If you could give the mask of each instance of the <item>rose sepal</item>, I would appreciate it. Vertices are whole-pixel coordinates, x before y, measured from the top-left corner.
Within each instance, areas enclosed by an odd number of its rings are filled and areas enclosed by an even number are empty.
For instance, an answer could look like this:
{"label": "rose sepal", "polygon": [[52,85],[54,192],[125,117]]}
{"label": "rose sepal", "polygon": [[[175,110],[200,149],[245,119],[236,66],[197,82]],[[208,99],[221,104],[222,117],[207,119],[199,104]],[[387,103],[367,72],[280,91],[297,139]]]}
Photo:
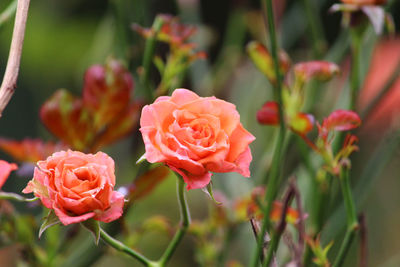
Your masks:
{"label": "rose sepal", "polygon": [[91,219],[81,222],[81,225],[91,233],[94,239],[96,245],[98,245],[100,238],[100,225],[99,221],[92,219]]}
{"label": "rose sepal", "polygon": [[38,237],[40,238],[45,231],[49,228],[53,226],[61,223],[59,219],[53,210],[50,210],[47,216],[45,217],[43,222],[39,230]]}

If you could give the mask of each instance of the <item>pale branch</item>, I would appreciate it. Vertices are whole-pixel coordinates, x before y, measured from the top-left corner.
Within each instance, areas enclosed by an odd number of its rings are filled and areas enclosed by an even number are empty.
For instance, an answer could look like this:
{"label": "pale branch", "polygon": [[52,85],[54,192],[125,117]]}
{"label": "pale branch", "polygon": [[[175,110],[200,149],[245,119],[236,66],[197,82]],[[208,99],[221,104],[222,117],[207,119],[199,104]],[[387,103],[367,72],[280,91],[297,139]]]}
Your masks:
{"label": "pale branch", "polygon": [[18,0],[14,27],[12,37],[11,45],[6,68],[2,83],[0,89],[0,117],[15,91],[18,75],[22,50],[24,39],[26,24],[30,0]]}

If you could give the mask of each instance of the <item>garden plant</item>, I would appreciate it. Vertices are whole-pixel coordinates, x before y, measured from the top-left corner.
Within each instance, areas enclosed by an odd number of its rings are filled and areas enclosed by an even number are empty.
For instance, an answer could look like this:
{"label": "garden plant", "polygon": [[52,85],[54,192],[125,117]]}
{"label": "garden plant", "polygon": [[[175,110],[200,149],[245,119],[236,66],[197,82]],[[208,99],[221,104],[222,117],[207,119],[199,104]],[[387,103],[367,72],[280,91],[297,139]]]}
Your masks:
{"label": "garden plant", "polygon": [[99,1],[1,0],[0,7],[0,64],[3,75],[0,92],[0,266],[144,266],[153,267],[176,266],[238,267],[243,266],[400,266],[399,218],[399,165],[398,148],[400,144],[400,40],[396,35],[400,20],[400,2],[395,0],[285,0],[212,1],[206,0],[103,0]]}

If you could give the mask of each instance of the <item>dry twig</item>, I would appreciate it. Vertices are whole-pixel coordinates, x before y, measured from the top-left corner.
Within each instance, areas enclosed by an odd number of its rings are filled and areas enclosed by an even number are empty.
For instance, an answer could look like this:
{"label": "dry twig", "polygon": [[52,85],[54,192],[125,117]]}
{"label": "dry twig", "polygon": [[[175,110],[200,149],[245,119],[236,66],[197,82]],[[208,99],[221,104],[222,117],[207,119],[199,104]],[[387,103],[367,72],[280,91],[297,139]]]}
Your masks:
{"label": "dry twig", "polygon": [[10,49],[6,68],[2,83],[0,89],[0,117],[3,111],[9,102],[15,90],[19,69],[22,50],[24,38],[29,6],[30,0],[18,0],[17,8],[14,27]]}

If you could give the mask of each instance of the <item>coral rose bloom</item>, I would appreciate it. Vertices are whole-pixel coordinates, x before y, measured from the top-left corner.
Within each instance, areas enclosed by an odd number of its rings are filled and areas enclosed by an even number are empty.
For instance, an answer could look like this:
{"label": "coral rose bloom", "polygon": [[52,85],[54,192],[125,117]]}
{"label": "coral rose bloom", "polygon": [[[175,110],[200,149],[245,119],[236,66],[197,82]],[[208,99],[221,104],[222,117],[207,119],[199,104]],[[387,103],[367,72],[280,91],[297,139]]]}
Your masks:
{"label": "coral rose bloom", "polygon": [[249,165],[252,159],[249,144],[256,138],[244,129],[240,121],[240,116],[236,109],[235,105],[213,97],[200,97],[193,92],[186,89],[176,89],[171,96],[161,96],[154,103],[143,108],[140,123],[146,151],[145,156],[150,163],[162,162],[181,175],[187,185],[187,189],[203,188],[210,182],[211,172],[237,172],[246,177],[250,177]]}
{"label": "coral rose bloom", "polygon": [[114,163],[113,159],[101,151],[93,155],[69,150],[55,153],[44,161],[39,161],[34,171],[34,177],[23,191],[25,193],[33,193],[40,198],[44,206],[54,211],[64,225],[81,222],[91,218],[99,221],[108,222],[118,219],[122,214],[124,199],[123,195],[113,190],[115,184]]}

